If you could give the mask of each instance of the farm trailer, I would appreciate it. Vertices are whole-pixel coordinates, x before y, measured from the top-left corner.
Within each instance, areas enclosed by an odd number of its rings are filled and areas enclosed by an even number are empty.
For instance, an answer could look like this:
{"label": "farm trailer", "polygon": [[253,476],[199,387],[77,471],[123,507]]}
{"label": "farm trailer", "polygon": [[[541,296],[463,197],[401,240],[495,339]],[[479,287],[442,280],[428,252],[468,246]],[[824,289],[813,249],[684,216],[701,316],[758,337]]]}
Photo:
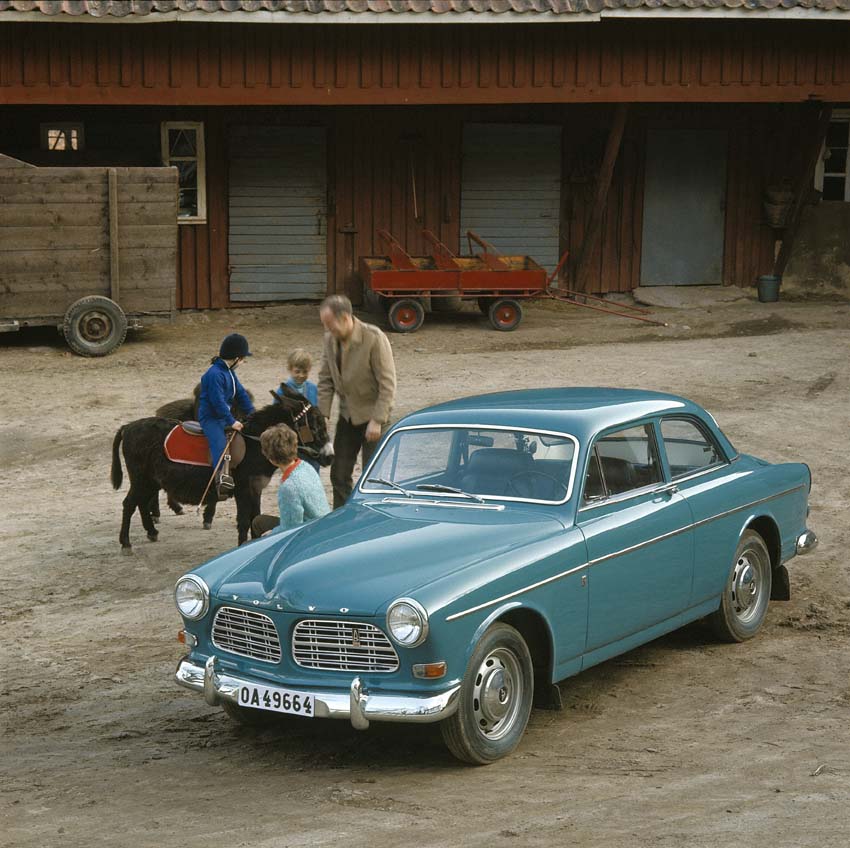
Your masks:
{"label": "farm trailer", "polygon": [[76,354],[98,357],[112,352],[123,342],[128,328],[138,329],[144,323],[174,319],[177,264],[177,169],[170,167],[109,168],[105,167],[36,167],[0,154],[0,331],[16,331],[24,327],[55,324]]}

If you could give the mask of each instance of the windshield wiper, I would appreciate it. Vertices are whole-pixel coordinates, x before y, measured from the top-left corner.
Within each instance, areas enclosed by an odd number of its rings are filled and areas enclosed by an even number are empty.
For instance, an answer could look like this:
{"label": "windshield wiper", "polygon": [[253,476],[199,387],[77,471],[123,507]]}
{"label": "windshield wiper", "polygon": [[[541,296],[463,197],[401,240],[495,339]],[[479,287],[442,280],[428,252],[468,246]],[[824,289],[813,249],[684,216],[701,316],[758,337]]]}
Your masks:
{"label": "windshield wiper", "polygon": [[421,484],[416,486],[417,490],[449,493],[461,495],[484,505],[486,502],[483,498],[477,495],[469,493],[457,488],[439,484]]}
{"label": "windshield wiper", "polygon": [[367,478],[367,482],[381,484],[392,488],[398,491],[408,498],[412,497],[411,493],[399,485],[391,481],[378,477]]}

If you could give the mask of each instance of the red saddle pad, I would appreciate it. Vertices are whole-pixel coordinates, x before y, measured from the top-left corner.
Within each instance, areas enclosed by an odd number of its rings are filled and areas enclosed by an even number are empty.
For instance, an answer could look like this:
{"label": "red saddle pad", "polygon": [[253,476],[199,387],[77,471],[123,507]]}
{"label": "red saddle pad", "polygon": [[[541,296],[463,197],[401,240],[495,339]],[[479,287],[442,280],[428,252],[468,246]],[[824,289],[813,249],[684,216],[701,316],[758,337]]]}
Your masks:
{"label": "red saddle pad", "polygon": [[177,463],[201,466],[211,466],[209,447],[206,437],[202,435],[195,435],[185,432],[181,426],[177,425],[170,432],[164,441],[164,453],[169,460]]}

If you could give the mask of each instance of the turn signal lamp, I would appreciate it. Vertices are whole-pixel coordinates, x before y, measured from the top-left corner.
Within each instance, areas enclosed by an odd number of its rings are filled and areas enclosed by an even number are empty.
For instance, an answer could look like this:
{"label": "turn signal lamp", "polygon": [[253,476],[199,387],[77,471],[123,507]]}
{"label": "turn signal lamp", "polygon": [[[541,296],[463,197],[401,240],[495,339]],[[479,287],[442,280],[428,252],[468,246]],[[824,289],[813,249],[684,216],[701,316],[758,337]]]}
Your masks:
{"label": "turn signal lamp", "polygon": [[413,673],[414,677],[422,679],[430,679],[441,678],[446,674],[447,666],[445,661],[423,664],[413,664]]}

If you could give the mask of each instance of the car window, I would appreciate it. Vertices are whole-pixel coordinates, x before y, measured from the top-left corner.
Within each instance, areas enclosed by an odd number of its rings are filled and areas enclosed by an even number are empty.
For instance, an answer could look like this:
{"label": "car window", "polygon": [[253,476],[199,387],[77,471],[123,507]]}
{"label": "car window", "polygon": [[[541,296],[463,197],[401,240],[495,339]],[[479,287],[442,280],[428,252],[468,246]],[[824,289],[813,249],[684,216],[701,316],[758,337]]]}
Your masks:
{"label": "car window", "polygon": [[590,458],[585,483],[585,501],[619,494],[663,481],[652,425],[640,425],[622,430],[599,439]]}
{"label": "car window", "polygon": [[678,418],[663,418],[661,424],[662,438],[673,478],[679,477],[706,468],[725,460],[718,447],[696,423],[690,420]]}

